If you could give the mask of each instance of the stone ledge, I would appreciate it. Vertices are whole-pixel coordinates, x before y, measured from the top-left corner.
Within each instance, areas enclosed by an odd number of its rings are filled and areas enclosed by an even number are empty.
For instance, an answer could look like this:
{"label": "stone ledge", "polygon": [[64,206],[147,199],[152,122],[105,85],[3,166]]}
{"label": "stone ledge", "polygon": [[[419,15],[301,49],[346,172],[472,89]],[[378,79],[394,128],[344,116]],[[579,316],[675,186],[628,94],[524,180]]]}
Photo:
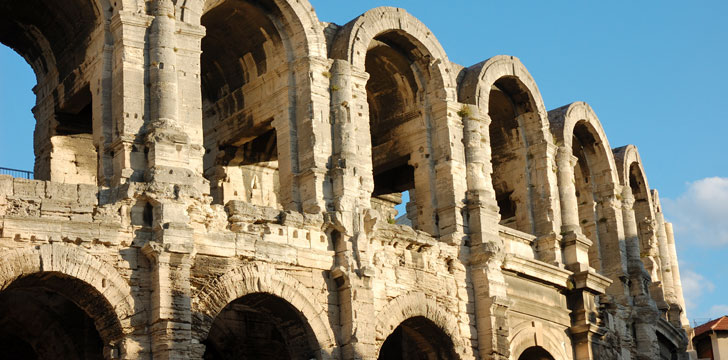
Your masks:
{"label": "stone ledge", "polygon": [[506,271],[510,271],[542,282],[546,284],[552,285],[562,289],[568,289],[569,285],[569,280],[573,272],[552,265],[535,260],[522,257],[517,255],[507,254],[502,265],[502,269]]}

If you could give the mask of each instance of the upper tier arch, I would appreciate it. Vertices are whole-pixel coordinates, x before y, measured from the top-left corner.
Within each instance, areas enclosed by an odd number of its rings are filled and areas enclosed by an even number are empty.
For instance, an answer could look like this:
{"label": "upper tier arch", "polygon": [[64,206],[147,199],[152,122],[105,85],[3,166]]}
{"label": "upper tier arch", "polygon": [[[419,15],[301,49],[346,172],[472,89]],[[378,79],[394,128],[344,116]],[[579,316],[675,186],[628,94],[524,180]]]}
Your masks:
{"label": "upper tier arch", "polygon": [[97,28],[110,19],[116,11],[129,5],[125,3],[115,9],[108,0],[65,1],[67,2],[31,0],[29,1],[7,1],[0,4],[0,42],[11,48],[26,60],[34,71],[38,82],[50,75],[56,77],[61,81],[85,61],[89,55],[89,42]]}
{"label": "upper tier arch", "polygon": [[391,7],[380,7],[369,10],[340,28],[330,48],[329,56],[334,59],[346,60],[356,68],[364,70],[365,62],[368,48],[377,36],[391,32],[396,32],[405,37],[408,42],[412,44],[421,55],[419,60],[425,60],[430,62],[424,67],[435,73],[429,75],[435,83],[435,88],[444,90],[440,97],[447,100],[455,100],[454,92],[455,83],[448,58],[441,44],[430,30],[419,20],[402,9]]}
{"label": "upper tier arch", "polygon": [[[303,44],[294,48],[295,57],[299,58],[307,56],[326,58],[326,43],[321,25],[311,4],[306,0],[289,1],[285,0],[271,0],[255,2],[260,6],[279,12],[283,21],[282,25],[292,44]],[[176,15],[177,19],[193,25],[199,25],[203,14],[225,2],[227,0],[185,0],[176,2]]]}
{"label": "upper tier arch", "polygon": [[617,171],[617,166],[606,135],[598,118],[591,107],[586,102],[575,102],[550,111],[548,112],[549,120],[552,133],[556,142],[565,146],[567,148],[571,150],[575,128],[581,123],[584,124],[591,134],[595,137],[595,141],[594,145],[600,148],[602,154],[606,156],[607,160],[606,164],[610,178],[610,182],[615,185],[620,183]]}
{"label": "upper tier arch", "polygon": [[547,139],[547,132],[548,128],[547,113],[542,97],[534,79],[519,59],[512,56],[498,55],[467,68],[464,76],[460,83],[458,95],[458,101],[463,103],[476,105],[481,114],[487,114],[491,89],[498,80],[510,77],[514,78],[523,86],[530,96],[528,100],[540,119],[539,128],[527,128],[527,139],[530,144],[535,144]]}
{"label": "upper tier arch", "polygon": [[615,158],[617,170],[618,170],[620,182],[623,186],[628,186],[630,183],[630,168],[633,164],[638,167],[640,175],[642,175],[643,185],[647,198],[650,203],[652,202],[646,174],[637,147],[631,144],[612,149]]}

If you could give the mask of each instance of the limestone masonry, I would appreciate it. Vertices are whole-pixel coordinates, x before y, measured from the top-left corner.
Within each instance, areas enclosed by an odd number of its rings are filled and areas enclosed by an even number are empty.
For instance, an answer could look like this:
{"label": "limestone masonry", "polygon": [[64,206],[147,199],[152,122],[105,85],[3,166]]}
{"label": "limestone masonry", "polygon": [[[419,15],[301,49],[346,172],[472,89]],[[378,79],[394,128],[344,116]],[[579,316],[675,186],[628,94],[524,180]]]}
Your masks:
{"label": "limestone masonry", "polygon": [[[36,181],[0,175],[0,348],[4,357],[30,359],[576,359],[689,359],[687,322],[672,227],[664,218],[657,191],[650,188],[636,146],[611,147],[594,111],[583,101],[547,111],[533,79],[519,59],[500,55],[466,68],[451,62],[428,27],[400,8],[375,8],[341,26],[320,21],[307,0],[9,0],[0,2],[0,41],[23,56],[37,75],[34,144]],[[407,193],[406,216],[394,210]]]}

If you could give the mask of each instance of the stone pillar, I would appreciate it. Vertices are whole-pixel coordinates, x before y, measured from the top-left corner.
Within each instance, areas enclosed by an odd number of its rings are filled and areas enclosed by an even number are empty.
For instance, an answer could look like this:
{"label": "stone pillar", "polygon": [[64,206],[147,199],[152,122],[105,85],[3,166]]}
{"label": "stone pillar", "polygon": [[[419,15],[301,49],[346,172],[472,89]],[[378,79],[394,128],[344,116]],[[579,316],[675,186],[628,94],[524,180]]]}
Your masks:
{"label": "stone pillar", "polygon": [[468,191],[467,196],[467,210],[469,215],[470,261],[469,269],[473,286],[479,358],[502,360],[509,358],[509,329],[506,315],[509,307],[506,291],[506,284],[501,268],[505,255],[503,242],[498,233],[500,217],[491,180],[492,166],[490,160],[489,120],[475,116],[463,116]]}
{"label": "stone pillar", "polygon": [[459,103],[449,102],[438,100],[433,100],[430,106],[430,110],[433,121],[433,139],[434,177],[437,202],[437,212],[440,240],[450,244],[460,244],[465,232],[464,227],[463,211],[466,206],[462,199],[467,190],[467,179],[461,175],[466,173],[465,154],[463,142],[463,122],[457,115],[461,107]]}
{"label": "stone pillar", "polygon": [[[526,193],[527,199],[526,203],[529,208],[534,233],[537,237],[536,241],[537,259],[560,267],[563,261],[561,242],[561,232],[559,228],[561,217],[559,206],[559,194],[555,158],[558,150],[556,146],[546,141],[541,141],[535,144],[527,144],[526,167],[528,186]],[[521,129],[526,129],[524,115],[518,118]],[[534,113],[529,116],[537,118]]]}
{"label": "stone pillar", "polygon": [[[664,217],[661,211],[657,211],[655,214],[657,223],[657,232],[659,255],[661,267],[662,281],[662,285],[665,299],[670,307],[677,303],[675,297],[673,281],[674,278],[672,274],[672,265],[665,225]],[[671,312],[674,309],[670,309]]]}
{"label": "stone pillar", "polygon": [[[152,267],[151,276],[151,286],[152,290],[149,322],[152,348],[153,359],[184,359],[189,358],[189,352],[192,346],[191,321],[191,295],[190,280],[191,254],[194,247],[192,233],[185,220],[181,217],[186,207],[181,204],[167,204],[156,205],[154,213],[154,240],[147,243],[142,250],[150,261]],[[176,218],[174,222],[163,222],[171,218]]]}
{"label": "stone pillar", "polygon": [[611,280],[592,271],[583,271],[572,275],[574,287],[567,295],[568,306],[572,311],[571,317],[572,321],[569,330],[572,336],[572,345],[574,349],[575,360],[590,360],[594,358],[594,347],[601,341],[601,337],[608,331],[598,325],[598,310],[596,306],[595,296],[604,293],[611,282]]}
{"label": "stone pillar", "polygon": [[[559,194],[557,176],[556,159],[558,148],[554,145],[544,140],[534,144],[527,144],[527,153],[526,158],[528,175],[529,187],[528,191],[530,200],[528,202],[532,212],[533,220],[534,235],[541,236],[552,234],[560,234],[559,224],[562,224],[559,206]],[[519,124],[522,130],[528,128],[521,123],[519,116]]]}
{"label": "stone pillar", "polygon": [[347,60],[333,60],[330,78],[332,137],[332,158],[331,162],[332,194],[333,207],[338,211],[356,211],[355,208],[370,208],[370,198],[374,187],[372,172],[371,150],[371,141],[366,86],[369,75],[362,70],[355,69]]}
{"label": "stone pillar", "polygon": [[556,158],[559,194],[561,213],[561,228],[564,262],[566,265],[567,269],[577,272],[585,271],[589,269],[589,248],[593,245],[592,241],[582,234],[579,222],[578,203],[576,195],[575,185],[574,168],[578,160],[572,153],[571,149],[563,146],[559,148]]}
{"label": "stone pillar", "polygon": [[[277,134],[286,131],[291,136],[286,136],[289,140],[288,150],[291,155],[291,164],[285,168],[290,168],[293,183],[292,194],[286,196],[284,189],[287,178],[281,172],[281,202],[286,209],[301,211],[308,213],[319,213],[327,210],[326,199],[330,194],[330,185],[327,180],[327,169],[332,153],[330,107],[336,103],[330,100],[330,60],[316,57],[305,57],[295,60],[291,66],[291,84],[296,90],[296,96],[289,105],[288,114],[292,114],[287,128],[276,128]],[[286,165],[279,158],[279,166],[282,171]],[[284,136],[278,138],[283,140]]]}
{"label": "stone pillar", "polygon": [[[417,210],[418,229],[426,232],[436,237],[439,235],[439,227],[437,221],[437,217],[435,212],[437,208],[437,199],[436,188],[434,182],[435,177],[430,160],[432,156],[426,148],[420,147],[419,150],[415,150],[410,154],[409,165],[414,168],[414,181],[417,194],[416,200]],[[425,139],[416,139],[414,143],[421,144],[426,143]],[[423,137],[428,135],[423,134]]]}
{"label": "stone pillar", "polygon": [[673,286],[676,299],[682,310],[680,313],[680,325],[684,328],[690,326],[686,313],[686,308],[682,288],[675,241],[673,227],[672,223],[665,222],[665,229],[667,238],[668,248],[671,258],[671,267],[673,279]]}
{"label": "stone pillar", "polygon": [[176,57],[176,70],[178,94],[177,115],[176,122],[183,127],[188,138],[189,146],[189,156],[186,168],[194,172],[195,177],[202,177],[203,167],[204,145],[202,115],[201,72],[200,64],[201,48],[201,42],[206,30],[201,26],[178,21],[176,25],[176,47],[172,49]]}
{"label": "stone pillar", "polygon": [[635,337],[637,358],[647,360],[659,357],[659,348],[655,331],[655,325],[659,316],[659,312],[649,293],[648,286],[650,278],[641,259],[640,242],[634,209],[635,198],[629,185],[622,188],[622,210],[627,257],[627,264],[631,286],[630,291],[632,298],[632,317],[635,329]]}
{"label": "stone pillar", "polygon": [[[209,193],[209,188],[202,176],[202,129],[199,96],[199,77],[187,78],[187,72],[194,74],[200,70],[198,61],[189,62],[199,51],[200,40],[203,33],[199,27],[178,23],[175,18],[175,10],[172,0],[155,0],[147,4],[153,17],[148,30],[149,118],[142,129],[143,138],[146,151],[146,168],[143,179],[149,184],[145,192],[148,202],[153,205],[152,238],[142,249],[151,262],[151,309],[149,319],[153,358],[158,359],[185,359],[196,353],[191,341],[191,301],[190,270],[194,248],[194,238],[187,211],[190,205],[200,206],[204,197]],[[183,48],[179,59],[177,54]]]}
{"label": "stone pillar", "polygon": [[[370,207],[369,203],[369,196],[373,190],[373,180],[371,180],[371,160],[357,150],[364,147],[363,141],[369,141],[369,133],[368,118],[358,117],[354,113],[361,104],[353,95],[355,79],[352,75],[351,65],[346,60],[334,60],[331,70],[331,120],[333,128],[331,171],[333,209],[337,212],[337,216],[343,217],[340,221],[350,236],[353,232],[353,221],[358,209]],[[370,178],[366,184],[361,181],[364,177]]]}
{"label": "stone pillar", "polygon": [[375,345],[375,319],[368,315],[375,313],[371,282],[372,270],[368,262],[368,237],[376,221],[380,221],[370,209],[370,197],[373,187],[368,110],[366,99],[365,86],[368,75],[364,72],[357,72],[346,60],[334,60],[330,72],[330,80],[332,137],[330,174],[332,183],[331,196],[333,211],[329,213],[335,229],[332,234],[337,257],[330,276],[335,279],[338,289],[341,351],[342,358],[353,359],[362,356],[367,359],[377,352]]}
{"label": "stone pillar", "polygon": [[597,219],[597,230],[600,237],[600,241],[602,261],[602,272],[613,281],[611,286],[608,288],[607,293],[615,297],[618,303],[627,305],[628,301],[628,290],[626,286],[628,271],[627,272],[626,250],[621,203],[617,198],[617,194],[621,193],[621,189],[617,189],[617,184],[609,184],[595,190],[595,198],[597,201],[596,209]]}
{"label": "stone pillar", "polygon": [[565,233],[570,232],[580,232],[578,208],[578,201],[576,195],[574,169],[578,160],[572,153],[571,149],[561,146],[558,150],[556,159],[559,190],[559,196],[561,208],[561,231]]}
{"label": "stone pillar", "polygon": [[129,11],[120,11],[111,19],[110,30],[114,38],[113,62],[112,71],[112,83],[111,130],[111,142],[109,146],[109,154],[113,161],[111,182],[112,186],[124,183],[128,181],[142,181],[146,166],[146,160],[144,144],[137,138],[145,121],[149,119],[146,109],[145,67],[147,62],[145,58],[146,36],[147,30],[153,18],[150,16]]}
{"label": "stone pillar", "polygon": [[622,212],[627,258],[627,264],[629,273],[633,276],[644,271],[644,267],[640,257],[640,241],[633,207],[635,202],[635,199],[629,186],[624,186],[622,190]]}

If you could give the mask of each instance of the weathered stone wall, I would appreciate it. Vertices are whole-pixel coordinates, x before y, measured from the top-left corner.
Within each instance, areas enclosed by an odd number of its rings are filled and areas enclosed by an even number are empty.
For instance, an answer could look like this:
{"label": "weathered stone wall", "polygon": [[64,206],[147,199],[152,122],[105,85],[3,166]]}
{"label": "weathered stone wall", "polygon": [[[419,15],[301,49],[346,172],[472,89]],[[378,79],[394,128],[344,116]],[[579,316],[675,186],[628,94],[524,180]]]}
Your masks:
{"label": "weathered stone wall", "polygon": [[[342,26],[320,22],[307,1],[157,0],[71,1],[66,10],[44,2],[0,5],[9,30],[0,40],[24,56],[37,74],[36,181],[0,175],[0,346],[19,357],[58,358],[219,358],[372,359],[376,358],[509,359],[654,359],[668,354],[687,359],[687,324],[672,226],[665,221],[656,191],[650,188],[635,146],[612,149],[595,113],[581,101],[547,112],[536,83],[519,59],[500,55],[466,68],[451,62],[428,27],[400,8],[375,8]],[[393,206],[408,192],[407,225],[396,222]]]}

